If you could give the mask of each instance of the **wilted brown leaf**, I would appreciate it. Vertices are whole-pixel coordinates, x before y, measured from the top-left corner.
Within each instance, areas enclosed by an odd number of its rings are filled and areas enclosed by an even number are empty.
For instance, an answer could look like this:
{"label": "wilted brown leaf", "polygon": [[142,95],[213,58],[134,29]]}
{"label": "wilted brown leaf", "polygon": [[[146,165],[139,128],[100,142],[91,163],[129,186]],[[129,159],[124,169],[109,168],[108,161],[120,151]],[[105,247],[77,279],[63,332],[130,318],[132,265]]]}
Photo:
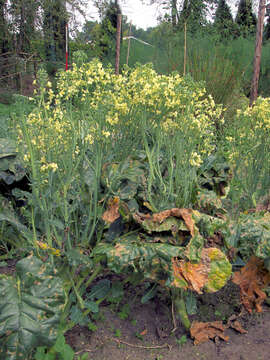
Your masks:
{"label": "wilted brown leaf", "polygon": [[195,225],[194,221],[192,217],[192,211],[191,209],[187,209],[181,208],[183,209],[177,208],[171,208],[173,209],[163,211],[159,213],[155,214],[153,214],[153,221],[156,222],[162,223],[165,219],[171,216],[182,218],[184,221],[192,236],[196,235],[195,234]]}
{"label": "wilted brown leaf", "polygon": [[243,334],[247,333],[247,329],[246,331],[242,326],[239,321],[233,321],[235,322],[231,322],[228,324],[230,328],[231,328],[237,331],[242,334]]}
{"label": "wilted brown leaf", "polygon": [[194,337],[194,344],[197,345],[207,341],[211,339],[214,339],[219,338],[227,342],[230,338],[227,336],[225,336],[224,332],[226,328],[222,323],[222,321],[215,321],[213,322],[205,322],[207,323],[199,322],[193,322],[190,329],[190,334],[193,339]]}
{"label": "wilted brown leaf", "polygon": [[141,332],[140,333],[141,336],[145,336],[147,333],[148,332],[147,329],[145,329]]}
{"label": "wilted brown leaf", "polygon": [[208,276],[210,269],[210,261],[208,257],[208,254],[211,249],[203,249],[202,251],[201,262],[197,264],[193,264],[193,263],[182,260],[174,259],[172,261],[172,265],[175,278],[180,280],[182,279],[186,281],[190,290],[194,290],[198,293],[202,293],[202,290],[208,280]]}
{"label": "wilted brown leaf", "polygon": [[232,281],[240,287],[241,299],[242,303],[247,310],[251,313],[254,307],[258,313],[262,311],[262,304],[267,297],[265,293],[262,289],[266,287],[270,284],[270,273],[264,268],[263,261],[256,257],[252,256],[246,266],[242,268],[239,272],[234,273]]}
{"label": "wilted brown leaf", "polygon": [[112,223],[120,216],[119,211],[119,207],[120,201],[118,197],[113,197],[115,198],[109,199],[108,203],[108,207],[106,211],[104,213],[102,217],[103,220],[108,223]]}

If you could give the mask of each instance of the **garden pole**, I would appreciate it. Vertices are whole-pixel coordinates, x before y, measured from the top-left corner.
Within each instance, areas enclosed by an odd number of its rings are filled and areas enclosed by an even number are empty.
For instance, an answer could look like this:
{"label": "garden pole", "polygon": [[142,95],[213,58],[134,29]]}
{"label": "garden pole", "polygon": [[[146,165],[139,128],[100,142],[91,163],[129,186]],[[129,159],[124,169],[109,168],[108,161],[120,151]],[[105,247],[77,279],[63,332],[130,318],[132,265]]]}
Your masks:
{"label": "garden pole", "polygon": [[116,52],[115,69],[115,74],[118,75],[119,75],[119,71],[120,55],[120,51],[121,33],[121,28],[122,16],[123,15],[119,14],[117,16],[117,28],[116,45]]}
{"label": "garden pole", "polygon": [[128,37],[128,43],[127,56],[126,63],[128,66],[129,59],[130,47],[131,37],[130,39],[131,33],[131,29],[132,23],[130,22]]}
{"label": "garden pole", "polygon": [[184,69],[183,74],[185,77],[186,73],[186,68],[187,52],[187,30],[186,21],[184,24]]}
{"label": "garden pole", "polygon": [[68,23],[66,23],[66,64],[65,69],[67,72],[68,68]]}
{"label": "garden pole", "polygon": [[250,98],[249,106],[252,106],[258,95],[258,85],[259,81],[260,65],[261,61],[262,41],[264,25],[264,21],[266,6],[266,0],[260,0],[259,4],[258,17],[257,27],[256,38],[255,53],[254,57],[253,76],[251,87]]}

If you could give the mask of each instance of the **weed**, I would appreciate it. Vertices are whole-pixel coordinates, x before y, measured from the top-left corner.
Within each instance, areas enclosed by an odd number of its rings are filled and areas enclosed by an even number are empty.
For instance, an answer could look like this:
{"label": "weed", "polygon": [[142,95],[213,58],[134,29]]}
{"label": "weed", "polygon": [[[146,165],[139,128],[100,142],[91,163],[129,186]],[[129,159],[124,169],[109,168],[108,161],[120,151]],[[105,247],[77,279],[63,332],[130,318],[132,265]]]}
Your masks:
{"label": "weed", "polygon": [[186,335],[182,335],[180,339],[175,338],[177,339],[175,340],[179,347],[184,346],[182,345],[186,344],[187,340],[187,336]]}
{"label": "weed", "polygon": [[136,332],[135,333],[136,339],[137,337],[140,341],[144,341],[144,339],[143,335],[140,334],[142,333]]}
{"label": "weed", "polygon": [[134,327],[135,325],[136,327],[137,321],[136,319],[132,319],[131,322],[131,323]]}
{"label": "weed", "polygon": [[98,327],[93,322],[89,321],[88,324],[88,329],[93,332],[97,331]]}
{"label": "weed", "polygon": [[120,329],[116,329],[114,333],[114,336],[118,338],[120,338],[122,335],[122,333]]}
{"label": "weed", "polygon": [[124,304],[123,307],[122,307],[120,312],[118,312],[118,314],[119,318],[123,320],[127,319],[130,313],[130,308],[129,304]]}

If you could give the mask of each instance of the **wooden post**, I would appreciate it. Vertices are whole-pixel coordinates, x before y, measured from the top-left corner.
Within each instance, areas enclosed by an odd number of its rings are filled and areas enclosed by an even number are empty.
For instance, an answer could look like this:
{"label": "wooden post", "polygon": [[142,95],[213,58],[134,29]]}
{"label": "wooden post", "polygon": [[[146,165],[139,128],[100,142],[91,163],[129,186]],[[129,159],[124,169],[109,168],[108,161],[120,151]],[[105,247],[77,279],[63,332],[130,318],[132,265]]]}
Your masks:
{"label": "wooden post", "polygon": [[130,44],[131,38],[130,40],[131,33],[131,29],[132,23],[130,22],[128,37],[129,37],[128,40],[128,44],[127,55],[126,64],[128,65],[129,60],[130,48]]}
{"label": "wooden post", "polygon": [[184,24],[184,68],[183,73],[185,77],[186,74],[186,68],[187,52],[187,30],[186,21]]}
{"label": "wooden post", "polygon": [[65,27],[66,43],[66,61],[65,69],[67,72],[68,68],[68,25],[67,21]]}
{"label": "wooden post", "polygon": [[249,105],[252,106],[254,102],[257,99],[258,95],[258,86],[259,80],[260,66],[261,58],[262,42],[264,23],[264,21],[266,6],[265,7],[266,0],[260,0],[259,6],[258,17],[257,27],[256,38],[256,42],[254,60],[253,73],[253,77],[251,86],[250,99]]}
{"label": "wooden post", "polygon": [[117,16],[117,27],[116,44],[116,52],[115,69],[115,74],[118,75],[119,75],[119,71],[120,55],[120,51],[121,33],[121,28],[122,16],[123,15],[119,14]]}

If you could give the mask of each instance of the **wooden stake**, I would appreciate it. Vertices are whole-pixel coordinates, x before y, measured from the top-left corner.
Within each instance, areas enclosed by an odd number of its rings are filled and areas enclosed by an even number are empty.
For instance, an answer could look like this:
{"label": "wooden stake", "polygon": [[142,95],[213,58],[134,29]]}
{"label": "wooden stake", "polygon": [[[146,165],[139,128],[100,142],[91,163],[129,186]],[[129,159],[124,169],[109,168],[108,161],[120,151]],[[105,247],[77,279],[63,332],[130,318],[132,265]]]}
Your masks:
{"label": "wooden stake", "polygon": [[186,68],[187,52],[187,30],[186,21],[184,24],[184,72],[183,70],[184,77],[186,74]]}
{"label": "wooden stake", "polygon": [[251,87],[250,97],[250,101],[249,105],[252,106],[254,102],[257,99],[258,95],[258,86],[259,80],[260,66],[261,60],[262,42],[264,23],[265,12],[266,8],[265,3],[266,5],[266,0],[260,0],[259,6],[258,17],[257,27],[256,38],[255,53],[254,58],[253,77]]}
{"label": "wooden stake", "polygon": [[126,63],[128,66],[129,58],[130,50],[130,46],[131,38],[130,40],[131,33],[131,29],[132,23],[130,22],[128,37],[129,37],[128,39],[128,43],[127,56]]}
{"label": "wooden stake", "polygon": [[68,68],[68,23],[66,23],[66,28],[65,26],[66,34],[66,64],[65,69],[67,72]]}
{"label": "wooden stake", "polygon": [[119,14],[117,16],[117,27],[116,44],[116,52],[115,69],[115,74],[118,75],[119,75],[119,71],[120,57],[120,50],[121,32],[121,28],[122,16],[123,15]]}

